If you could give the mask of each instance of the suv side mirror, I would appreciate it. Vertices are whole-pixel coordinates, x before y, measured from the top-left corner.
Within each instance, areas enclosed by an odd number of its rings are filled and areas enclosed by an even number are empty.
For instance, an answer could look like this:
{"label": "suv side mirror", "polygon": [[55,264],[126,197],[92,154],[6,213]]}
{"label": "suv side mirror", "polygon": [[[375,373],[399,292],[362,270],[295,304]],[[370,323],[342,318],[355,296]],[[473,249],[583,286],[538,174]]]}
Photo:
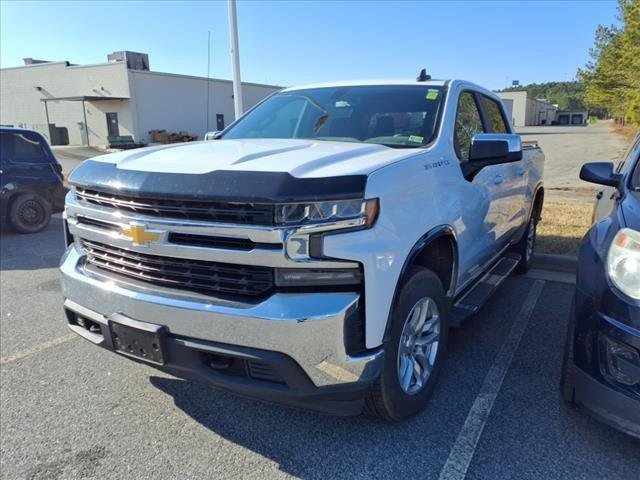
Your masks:
{"label": "suv side mirror", "polygon": [[506,134],[483,133],[477,134],[473,137],[469,154],[469,160],[461,164],[464,177],[470,180],[483,168],[487,166],[492,165],[514,162],[521,160],[523,156],[520,136],[516,134]]}
{"label": "suv side mirror", "polygon": [[583,165],[579,175],[580,179],[588,182],[606,186],[619,187],[621,181],[623,177],[621,174],[614,173],[614,166],[612,162],[591,162]]}

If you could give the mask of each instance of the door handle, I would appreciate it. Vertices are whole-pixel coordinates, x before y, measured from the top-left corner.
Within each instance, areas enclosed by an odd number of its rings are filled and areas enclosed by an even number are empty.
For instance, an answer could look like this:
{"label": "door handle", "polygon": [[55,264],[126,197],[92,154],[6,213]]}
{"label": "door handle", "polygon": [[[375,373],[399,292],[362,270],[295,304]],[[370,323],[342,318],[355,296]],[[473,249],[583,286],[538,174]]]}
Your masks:
{"label": "door handle", "polygon": [[525,169],[521,167],[517,167],[516,172],[518,176],[523,176],[526,172],[526,170]]}
{"label": "door handle", "polygon": [[596,199],[598,200],[602,199],[603,195],[603,191],[599,191],[596,195]]}
{"label": "door handle", "polygon": [[494,178],[494,184],[500,184],[504,181],[504,177],[501,175],[496,175]]}

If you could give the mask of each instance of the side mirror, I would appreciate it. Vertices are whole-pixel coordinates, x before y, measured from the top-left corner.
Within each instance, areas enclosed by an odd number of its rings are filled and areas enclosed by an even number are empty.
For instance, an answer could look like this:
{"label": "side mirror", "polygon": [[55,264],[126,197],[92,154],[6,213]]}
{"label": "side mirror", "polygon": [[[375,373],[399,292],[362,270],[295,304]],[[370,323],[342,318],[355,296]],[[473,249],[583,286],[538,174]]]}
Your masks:
{"label": "side mirror", "polygon": [[583,165],[579,175],[580,179],[588,182],[607,186],[618,187],[623,177],[621,174],[614,173],[614,166],[612,162],[591,162]]}
{"label": "side mirror", "polygon": [[519,135],[515,134],[507,134],[481,133],[474,136],[471,144],[468,161],[461,164],[464,177],[471,181],[479,171],[486,166],[514,162],[521,160],[523,156],[521,139]]}
{"label": "side mirror", "polygon": [[213,131],[205,133],[204,138],[205,141],[215,140],[219,139],[219,134],[220,136],[221,131]]}

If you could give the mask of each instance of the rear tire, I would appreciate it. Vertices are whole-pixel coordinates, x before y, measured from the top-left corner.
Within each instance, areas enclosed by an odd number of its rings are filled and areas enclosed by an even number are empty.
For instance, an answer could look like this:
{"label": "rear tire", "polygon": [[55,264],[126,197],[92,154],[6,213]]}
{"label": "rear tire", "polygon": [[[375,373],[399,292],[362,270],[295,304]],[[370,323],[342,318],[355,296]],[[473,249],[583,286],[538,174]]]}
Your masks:
{"label": "rear tire", "polygon": [[49,202],[40,195],[33,193],[24,193],[18,195],[11,203],[9,210],[8,220],[12,228],[19,233],[30,234],[39,232],[46,228],[51,219],[51,206]]}
{"label": "rear tire", "polygon": [[535,244],[537,237],[537,225],[538,221],[534,210],[532,213],[527,225],[525,232],[519,242],[512,247],[511,251],[521,256],[521,259],[518,265],[515,269],[515,273],[520,274],[526,274],[531,267]]}
{"label": "rear tire", "polygon": [[435,387],[444,358],[448,335],[448,303],[442,283],[432,271],[422,268],[413,268],[400,290],[397,304],[391,313],[390,322],[390,330],[384,343],[385,356],[382,371],[365,403],[365,412],[391,422],[401,421],[418,413],[424,408]]}

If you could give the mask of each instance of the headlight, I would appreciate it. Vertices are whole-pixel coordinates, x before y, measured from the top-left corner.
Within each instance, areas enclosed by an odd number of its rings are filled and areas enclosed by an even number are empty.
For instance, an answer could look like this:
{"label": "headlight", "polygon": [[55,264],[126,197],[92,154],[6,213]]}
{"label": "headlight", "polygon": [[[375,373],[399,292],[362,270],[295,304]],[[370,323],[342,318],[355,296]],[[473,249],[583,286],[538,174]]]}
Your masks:
{"label": "headlight", "polygon": [[377,216],[378,208],[378,199],[364,200],[363,199],[334,201],[281,204],[276,206],[276,212],[275,219],[277,224],[285,226],[289,225],[294,226],[313,225],[349,221],[353,221],[353,226],[362,226],[369,227],[373,225]]}
{"label": "headlight", "polygon": [[607,261],[607,267],[608,275],[612,282],[622,293],[634,299],[640,300],[640,232],[628,228],[624,228],[619,231],[614,238],[609,250]]}

